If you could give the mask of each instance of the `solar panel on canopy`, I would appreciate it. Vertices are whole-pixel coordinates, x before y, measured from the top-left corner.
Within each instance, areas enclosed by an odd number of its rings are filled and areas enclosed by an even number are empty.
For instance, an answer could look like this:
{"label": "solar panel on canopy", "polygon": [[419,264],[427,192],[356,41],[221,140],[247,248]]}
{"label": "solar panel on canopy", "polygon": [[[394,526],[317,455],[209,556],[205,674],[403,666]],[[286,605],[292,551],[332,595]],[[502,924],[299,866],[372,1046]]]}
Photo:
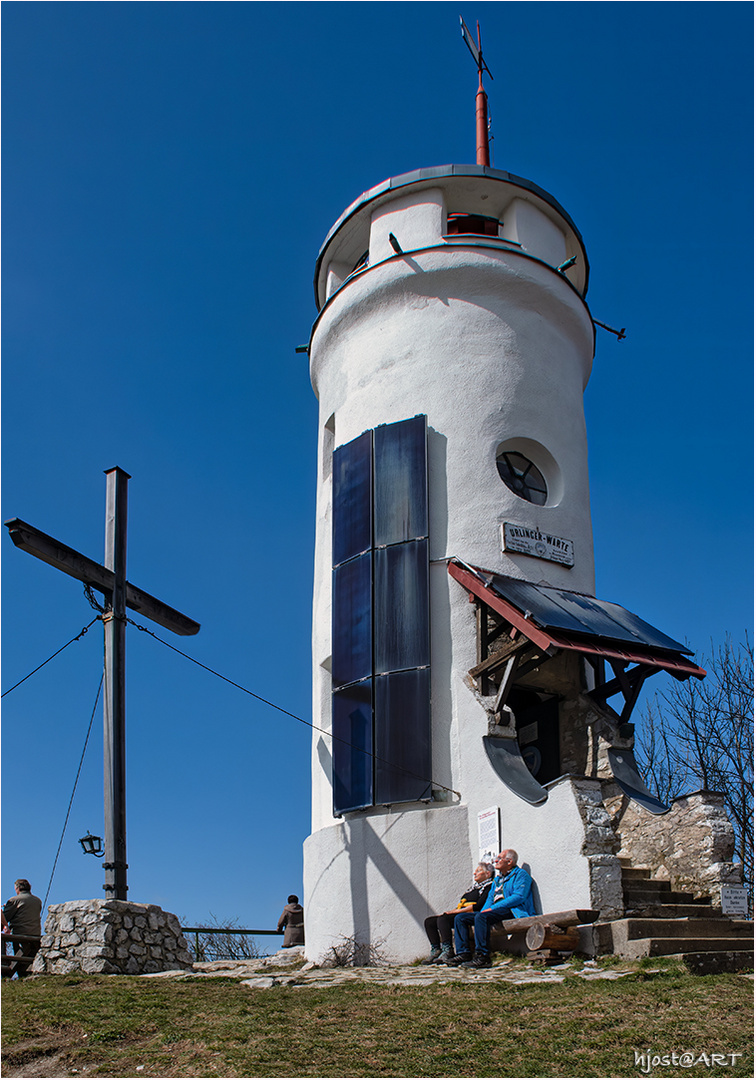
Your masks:
{"label": "solar panel on canopy", "polygon": [[373,731],[372,678],[336,691],[333,695],[332,728],[333,736],[333,797],[334,813],[338,815],[353,810],[362,809],[373,804]]}
{"label": "solar panel on canopy", "polygon": [[338,687],[372,675],[373,654],[372,627],[372,552],[368,552],[335,568],[333,572],[332,623],[332,677],[334,685]]}
{"label": "solar panel on canopy", "polygon": [[375,672],[380,673],[424,666],[430,663],[428,540],[419,540],[376,550],[374,554],[375,564],[374,596],[375,614]]}
{"label": "solar panel on canopy", "polygon": [[492,574],[489,587],[524,613],[529,612],[537,626],[596,636],[690,654],[690,650],[618,604],[600,600],[577,593]]}
{"label": "solar panel on canopy", "polygon": [[430,668],[424,668],[378,676],[375,680],[375,803],[388,804],[431,798],[430,774]]}
{"label": "solar panel on canopy", "polygon": [[374,542],[377,547],[428,536],[427,463],[426,417],[422,415],[405,421],[377,427],[374,432]]}
{"label": "solar panel on canopy", "polygon": [[370,549],[372,541],[372,499],[371,484],[372,462],[372,433],[368,431],[349,443],[337,448],[333,455],[333,566]]}

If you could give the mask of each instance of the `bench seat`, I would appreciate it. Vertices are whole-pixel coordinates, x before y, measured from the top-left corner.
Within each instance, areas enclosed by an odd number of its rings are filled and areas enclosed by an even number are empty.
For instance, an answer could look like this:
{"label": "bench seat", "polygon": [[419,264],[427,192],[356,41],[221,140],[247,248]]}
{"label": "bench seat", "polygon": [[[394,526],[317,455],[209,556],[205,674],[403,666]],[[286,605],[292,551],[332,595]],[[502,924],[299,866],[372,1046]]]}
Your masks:
{"label": "bench seat", "polygon": [[552,926],[562,930],[595,922],[600,917],[600,912],[592,909],[568,909],[570,910],[506,920],[494,926],[491,931],[491,947],[493,952],[511,952],[523,954],[527,951],[525,944],[525,935],[531,926]]}

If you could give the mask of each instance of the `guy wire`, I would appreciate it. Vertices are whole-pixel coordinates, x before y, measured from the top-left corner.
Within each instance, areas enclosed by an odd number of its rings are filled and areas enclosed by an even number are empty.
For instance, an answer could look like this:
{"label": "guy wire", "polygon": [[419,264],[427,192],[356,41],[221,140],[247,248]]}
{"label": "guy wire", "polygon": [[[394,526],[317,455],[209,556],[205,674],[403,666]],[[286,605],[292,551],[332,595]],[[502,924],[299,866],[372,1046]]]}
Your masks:
{"label": "guy wire", "polygon": [[69,818],[85,755],[104,679],[104,669],[100,680],[94,705],[90,719],[79,764],[70,799],[61,835],[52,870],[42,906],[46,905],[53,879]]}
{"label": "guy wire", "polygon": [[187,659],[193,663],[259,701],[334,740],[342,743],[382,763],[432,785],[437,788],[448,792],[460,798],[459,792],[427,777],[422,776],[380,757],[337,736],[268,700],[206,665],[169,643],[147,628],[126,617],[126,621],[142,632],[146,633],[165,646]]}
{"label": "guy wire", "polygon": [[4,697],[32,676],[72,643],[82,638],[99,618],[97,615],[91,622],[80,631],[80,633],[70,640],[18,682],[0,695],[0,697]]}

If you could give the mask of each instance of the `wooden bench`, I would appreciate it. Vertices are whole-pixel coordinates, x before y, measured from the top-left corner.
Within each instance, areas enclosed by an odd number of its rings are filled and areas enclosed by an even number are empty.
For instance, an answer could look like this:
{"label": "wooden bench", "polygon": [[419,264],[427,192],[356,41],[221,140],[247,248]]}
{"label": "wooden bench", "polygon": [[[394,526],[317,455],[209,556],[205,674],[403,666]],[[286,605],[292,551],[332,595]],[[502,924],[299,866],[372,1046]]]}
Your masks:
{"label": "wooden bench", "polygon": [[559,961],[561,953],[574,951],[578,948],[580,935],[577,927],[595,922],[599,917],[600,911],[588,909],[572,909],[565,911],[505,920],[491,928],[491,947],[493,952],[525,953],[529,958],[553,963]]}
{"label": "wooden bench", "polygon": [[32,955],[24,955],[23,951],[14,953],[13,955],[7,954],[7,944],[20,944],[23,948],[29,944],[39,946],[41,938],[37,936],[10,934],[1,934],[0,939],[2,943],[2,954],[1,958],[2,964],[2,978],[10,978],[17,972],[20,978],[27,973],[27,968],[32,965],[38,949],[34,949]]}

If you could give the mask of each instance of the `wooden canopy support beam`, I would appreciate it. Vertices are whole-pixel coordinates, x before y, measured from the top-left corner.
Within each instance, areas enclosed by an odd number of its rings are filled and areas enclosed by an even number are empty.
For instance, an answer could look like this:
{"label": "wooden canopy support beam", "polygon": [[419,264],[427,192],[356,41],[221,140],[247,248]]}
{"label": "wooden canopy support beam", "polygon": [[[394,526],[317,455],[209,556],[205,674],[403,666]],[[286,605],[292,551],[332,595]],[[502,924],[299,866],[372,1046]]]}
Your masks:
{"label": "wooden canopy support beam", "polygon": [[506,702],[513,683],[517,667],[517,656],[511,656],[507,662],[500,682],[494,708],[494,715],[498,722],[500,722],[501,713]]}
{"label": "wooden canopy support beam", "polygon": [[[476,606],[476,654],[479,661],[488,657],[489,645],[488,616],[488,609],[486,605],[478,603]],[[490,688],[485,672],[481,672],[479,687],[481,693],[486,694],[490,692]],[[477,679],[480,676],[472,676]]]}
{"label": "wooden canopy support beam", "polygon": [[528,639],[523,634],[518,634],[515,638],[505,643],[501,649],[483,659],[474,667],[469,670],[469,674],[473,679],[477,679],[482,675],[489,675],[504,665],[510,657],[531,645]]}
{"label": "wooden canopy support beam", "polygon": [[501,637],[505,633],[513,636],[515,632],[514,628],[507,621],[487,607],[489,620],[493,622],[494,626],[489,628],[488,636],[489,646]]}
{"label": "wooden canopy support beam", "polygon": [[615,678],[596,687],[586,695],[597,702],[606,702],[610,698],[621,691],[627,702],[631,697],[634,705],[646,678],[655,673],[659,669],[653,666],[640,664],[628,671],[618,670],[613,662],[612,666],[615,673]]}

